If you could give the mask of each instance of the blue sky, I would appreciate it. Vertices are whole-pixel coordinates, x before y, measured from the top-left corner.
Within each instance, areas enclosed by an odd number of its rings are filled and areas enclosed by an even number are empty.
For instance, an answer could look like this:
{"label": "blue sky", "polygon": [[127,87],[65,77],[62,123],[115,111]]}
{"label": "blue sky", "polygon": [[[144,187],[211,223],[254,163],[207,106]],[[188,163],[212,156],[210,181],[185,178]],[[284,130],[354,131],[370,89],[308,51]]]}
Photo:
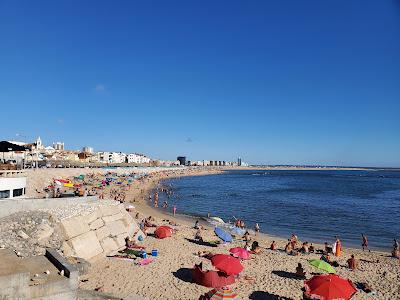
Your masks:
{"label": "blue sky", "polygon": [[367,1],[98,1],[16,1],[0,0],[0,99],[2,110],[0,139],[32,139],[40,135],[46,144],[62,140],[70,150],[88,145],[100,150],[142,152],[161,159],[173,159],[178,155],[186,155],[191,159],[216,159],[235,160],[238,155],[250,163],[287,164],[328,164],[335,165],[400,166],[400,0]]}

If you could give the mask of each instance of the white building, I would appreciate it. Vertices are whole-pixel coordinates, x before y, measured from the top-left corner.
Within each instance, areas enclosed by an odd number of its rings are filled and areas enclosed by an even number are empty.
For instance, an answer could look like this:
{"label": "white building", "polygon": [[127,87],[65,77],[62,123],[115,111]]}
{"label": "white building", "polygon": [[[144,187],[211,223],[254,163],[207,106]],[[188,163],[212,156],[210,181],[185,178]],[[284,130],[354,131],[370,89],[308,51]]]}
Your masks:
{"label": "white building", "polygon": [[97,154],[98,160],[99,162],[106,163],[124,163],[126,160],[127,155],[125,153],[119,152],[98,152]]}
{"label": "white building", "polygon": [[137,164],[146,164],[150,163],[150,158],[142,154],[132,153],[127,155],[127,161],[128,163]]}
{"label": "white building", "polygon": [[53,142],[53,147],[55,150],[62,151],[64,150],[64,143],[62,142],[55,142],[54,144]]}
{"label": "white building", "polygon": [[44,146],[40,137],[38,137],[35,143],[36,145],[36,149],[40,150],[44,149]]}
{"label": "white building", "polygon": [[0,203],[3,199],[16,198],[21,198],[25,197],[26,181],[26,176],[25,172],[21,171],[0,171]]}
{"label": "white building", "polygon": [[87,146],[82,148],[82,152],[86,153],[93,154],[94,150],[92,147],[89,147]]}

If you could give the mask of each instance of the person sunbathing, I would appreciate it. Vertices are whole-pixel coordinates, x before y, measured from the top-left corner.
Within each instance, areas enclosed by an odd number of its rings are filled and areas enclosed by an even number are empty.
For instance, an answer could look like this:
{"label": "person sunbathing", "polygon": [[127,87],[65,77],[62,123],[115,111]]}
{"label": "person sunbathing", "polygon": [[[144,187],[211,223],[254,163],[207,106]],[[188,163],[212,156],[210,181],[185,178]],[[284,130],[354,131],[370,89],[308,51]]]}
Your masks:
{"label": "person sunbathing", "polygon": [[274,241],[273,241],[270,246],[270,250],[276,250],[277,248],[276,242]]}
{"label": "person sunbathing", "polygon": [[320,258],[320,260],[324,261],[329,264],[333,263],[331,261],[330,255],[327,253],[328,254],[323,254]]}
{"label": "person sunbathing", "polygon": [[203,242],[202,232],[200,228],[196,231],[196,233],[194,239],[198,241]]}
{"label": "person sunbathing", "polygon": [[250,252],[251,251],[251,247],[247,241],[244,247],[245,250],[246,248],[246,251]]}
{"label": "person sunbathing", "polygon": [[250,241],[251,240],[250,235],[248,231],[247,230],[243,236],[243,239],[246,241]]}
{"label": "person sunbathing", "polygon": [[290,240],[288,240],[288,242],[285,247],[285,252],[289,254],[291,253],[293,249],[292,244]]}
{"label": "person sunbathing", "polygon": [[298,263],[298,266],[296,268],[296,276],[300,278],[305,278],[305,275],[306,273],[303,268],[301,263]]}
{"label": "person sunbathing", "polygon": [[327,242],[325,242],[324,245],[324,251],[326,254],[331,253],[332,253],[332,247],[329,246]]}
{"label": "person sunbathing", "polygon": [[259,245],[257,241],[254,241],[252,244],[251,249],[251,253],[257,254],[261,252],[262,250],[262,249]]}
{"label": "person sunbathing", "polygon": [[353,254],[352,254],[350,259],[347,260],[348,265],[349,269],[351,269],[353,271],[357,269],[358,269],[358,261],[355,259]]}
{"label": "person sunbathing", "polygon": [[307,242],[305,242],[302,244],[302,248],[300,250],[301,253],[308,254],[309,252],[309,247]]}

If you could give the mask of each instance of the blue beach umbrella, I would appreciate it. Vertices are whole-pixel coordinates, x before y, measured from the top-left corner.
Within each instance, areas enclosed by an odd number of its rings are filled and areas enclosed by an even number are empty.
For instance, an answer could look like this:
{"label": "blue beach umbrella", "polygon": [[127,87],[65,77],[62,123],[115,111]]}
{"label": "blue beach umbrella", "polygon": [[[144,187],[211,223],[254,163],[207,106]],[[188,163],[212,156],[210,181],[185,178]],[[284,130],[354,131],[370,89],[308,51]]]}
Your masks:
{"label": "blue beach umbrella", "polygon": [[222,241],[227,242],[232,242],[232,238],[231,234],[230,234],[227,232],[218,227],[215,227],[214,231],[215,233]]}
{"label": "blue beach umbrella", "polygon": [[237,235],[242,235],[240,236],[244,235],[245,232],[246,231],[237,227],[234,227],[231,231],[232,234]]}

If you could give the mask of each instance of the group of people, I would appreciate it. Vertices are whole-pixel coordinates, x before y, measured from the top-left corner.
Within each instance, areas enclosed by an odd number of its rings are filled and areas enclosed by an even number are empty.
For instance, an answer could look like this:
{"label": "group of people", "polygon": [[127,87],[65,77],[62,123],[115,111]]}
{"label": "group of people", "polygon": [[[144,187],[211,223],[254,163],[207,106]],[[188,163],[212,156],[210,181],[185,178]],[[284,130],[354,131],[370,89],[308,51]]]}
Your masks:
{"label": "group of people", "polygon": [[244,220],[240,219],[236,219],[234,224],[235,226],[236,227],[241,229],[245,229],[246,226]]}
{"label": "group of people", "polygon": [[[173,192],[172,188],[165,186],[161,186],[161,187],[157,189],[158,190],[154,192],[153,198],[151,194],[149,196],[149,201],[151,202],[153,200],[154,207],[157,208],[159,207],[159,191],[165,194],[168,199],[172,196]],[[166,200],[164,200],[162,204],[162,208],[165,209],[169,208],[168,207],[168,201]],[[175,217],[177,208],[175,203],[172,208],[173,214]]]}

